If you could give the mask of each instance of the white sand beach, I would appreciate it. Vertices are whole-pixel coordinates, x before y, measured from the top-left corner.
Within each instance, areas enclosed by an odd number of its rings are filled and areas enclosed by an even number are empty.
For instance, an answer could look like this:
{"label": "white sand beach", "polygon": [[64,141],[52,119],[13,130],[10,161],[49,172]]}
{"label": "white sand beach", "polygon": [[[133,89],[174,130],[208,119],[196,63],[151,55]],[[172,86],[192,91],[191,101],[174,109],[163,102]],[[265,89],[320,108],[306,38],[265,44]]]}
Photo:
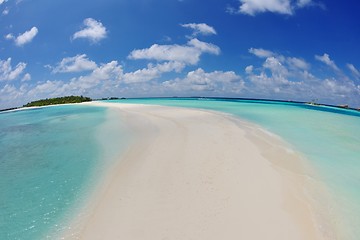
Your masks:
{"label": "white sand beach", "polygon": [[78,238],[83,239],[170,240],[255,239],[268,240],[325,239],[320,230],[320,223],[316,222],[314,210],[303,191],[303,179],[297,171],[301,172],[301,161],[295,153],[287,150],[276,137],[269,135],[227,115],[203,110],[130,104],[117,104],[94,102],[85,104],[98,105],[105,105],[120,113],[130,129],[136,135],[136,140],[127,153],[111,171],[100,196],[95,199],[94,207],[89,209],[88,217],[82,225]]}

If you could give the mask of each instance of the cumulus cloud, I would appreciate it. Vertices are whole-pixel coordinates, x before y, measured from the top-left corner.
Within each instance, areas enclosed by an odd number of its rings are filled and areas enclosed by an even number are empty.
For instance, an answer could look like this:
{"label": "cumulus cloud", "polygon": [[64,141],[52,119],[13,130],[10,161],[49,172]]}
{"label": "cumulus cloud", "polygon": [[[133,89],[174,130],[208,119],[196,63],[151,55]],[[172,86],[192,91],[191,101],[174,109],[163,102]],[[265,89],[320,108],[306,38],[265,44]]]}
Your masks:
{"label": "cumulus cloud", "polygon": [[278,14],[293,15],[296,10],[302,8],[309,6],[315,6],[320,4],[316,4],[311,0],[299,0],[295,1],[291,0],[240,0],[240,6],[236,9],[231,7],[227,10],[232,13],[244,14],[254,16],[257,14],[267,12],[277,13]]}
{"label": "cumulus cloud", "polygon": [[32,27],[29,31],[27,31],[20,35],[15,39],[15,42],[17,46],[22,46],[26,44],[31,42],[33,39],[38,33],[38,29],[36,27]]}
{"label": "cumulus cloud", "polygon": [[239,12],[245,14],[251,15],[253,16],[258,13],[267,12],[267,11],[275,13],[286,14],[290,15],[294,12],[292,12],[291,4],[290,0],[240,0],[241,4],[239,8]]}
{"label": "cumulus cloud", "polygon": [[19,104],[18,101],[23,95],[23,94],[20,90],[13,85],[7,84],[1,88],[0,89],[0,98],[1,108],[8,108],[18,106],[12,104]]}
{"label": "cumulus cloud", "polygon": [[[264,63],[262,67],[257,72],[252,68],[246,70],[247,77],[250,81],[247,88],[251,95],[255,97],[268,98],[273,98],[284,99],[288,98],[294,100],[299,100],[310,99],[314,98],[310,89],[305,86],[304,81],[294,80],[291,76],[295,74],[284,66],[279,64],[277,59],[273,58],[271,59],[267,59]],[[297,77],[302,76],[298,72]],[[305,78],[300,78],[303,80]]]}
{"label": "cumulus cloud", "polygon": [[224,72],[222,71],[205,72],[203,69],[199,68],[197,70],[189,72],[186,77],[182,79],[178,78],[174,80],[171,80],[163,82],[162,86],[173,91],[179,92],[188,91],[207,92],[234,93],[240,93],[244,86],[244,83],[240,76],[238,76],[235,72],[231,71]]}
{"label": "cumulus cloud", "polygon": [[274,56],[274,53],[271,51],[260,48],[250,48],[249,51],[251,53],[258,57],[262,58],[266,58],[269,57]]}
{"label": "cumulus cloud", "polygon": [[245,68],[245,73],[250,74],[253,72],[254,68],[254,66],[252,65],[250,65]]}
{"label": "cumulus cloud", "polygon": [[193,36],[202,35],[212,35],[217,34],[214,28],[204,23],[197,24],[195,23],[189,23],[187,24],[181,24],[182,27],[189,28],[193,30]]}
{"label": "cumulus cloud", "polygon": [[198,63],[202,54],[207,53],[216,55],[220,54],[220,48],[213,44],[200,41],[195,38],[188,41],[187,45],[176,45],[178,44],[170,45],[161,45],[155,44],[150,47],[151,48],[133,50],[128,57],[130,59],[143,59],[161,61],[173,61],[180,62],[186,64],[194,65]]}
{"label": "cumulus cloud", "polygon": [[140,69],[133,72],[131,72],[124,74],[123,81],[126,83],[135,83],[146,82],[160,77],[162,73],[170,72],[174,71],[176,72],[180,72],[185,66],[186,65],[180,62],[165,62],[165,63],[153,65],[149,64],[147,68]]}
{"label": "cumulus cloud", "polygon": [[100,66],[93,70],[93,72],[88,76],[79,78],[86,82],[96,82],[101,81],[112,80],[117,81],[115,80],[120,80],[123,74],[123,70],[121,65],[119,65],[117,61],[112,61],[106,64],[101,64]]}
{"label": "cumulus cloud", "polygon": [[79,31],[74,33],[72,39],[77,39],[82,38],[87,39],[92,43],[97,43],[103,39],[107,37],[107,31],[105,26],[99,21],[97,21],[91,18],[88,18],[83,21],[84,26],[83,29]]}
{"label": "cumulus cloud", "polygon": [[201,51],[199,52],[202,53],[207,53],[217,55],[221,54],[220,53],[220,48],[217,46],[213,44],[200,41],[198,39],[194,38],[195,39],[191,39],[188,43],[189,46],[194,48]]}
{"label": "cumulus cloud", "polygon": [[353,86],[349,87],[349,85],[339,84],[339,82],[334,79],[326,79],[322,82],[322,86],[327,90],[327,92],[338,97],[345,98],[349,93],[350,95],[352,91],[353,93]]}
{"label": "cumulus cloud", "polygon": [[37,27],[32,27],[31,29],[21,34],[20,34],[16,37],[12,34],[11,33],[6,35],[5,38],[8,40],[13,40],[17,46],[22,46],[26,44],[31,42],[38,33],[38,31]]}
{"label": "cumulus cloud", "polygon": [[254,97],[269,98],[275,98],[287,100],[310,101],[314,99],[324,103],[342,104],[344,103],[348,104],[359,105],[360,91],[360,86],[346,76],[341,71],[330,58],[327,54],[317,57],[318,60],[326,64],[336,71],[336,77],[325,78],[325,79],[314,76],[310,71],[310,64],[303,59],[291,56],[286,56],[273,52],[272,56],[264,57],[264,54],[258,54],[258,58],[265,59],[261,66],[254,67],[253,65],[249,65],[245,69],[248,81],[246,85],[246,89],[249,95]]}
{"label": "cumulus cloud", "polygon": [[11,65],[11,58],[6,59],[8,60],[0,60],[0,81],[9,81],[17,79],[24,71],[26,67],[26,63],[21,62],[17,64],[15,68],[14,69]]}
{"label": "cumulus cloud", "polygon": [[23,77],[21,81],[30,81],[31,79],[31,75],[28,73],[26,73]]}
{"label": "cumulus cloud", "polygon": [[278,60],[280,64],[285,64],[294,69],[305,70],[310,68],[310,64],[308,63],[304,60],[300,58],[294,57],[287,57],[280,54],[278,54],[269,50],[264,49],[260,48],[250,48],[248,52],[260,58],[269,59],[272,57]]}
{"label": "cumulus cloud", "polygon": [[322,56],[316,55],[315,54],[315,59],[321,62],[322,62],[330,67],[334,70],[336,71],[340,71],[340,70],[337,66],[334,61],[330,59],[330,56],[326,53],[325,52]]}
{"label": "cumulus cloud", "polygon": [[106,64],[102,64],[93,70],[91,73],[70,79],[69,81],[53,80],[48,80],[44,82],[37,83],[36,85],[29,88],[26,93],[26,98],[31,99],[37,99],[41,98],[61,96],[66,95],[82,95],[89,94],[93,96],[103,94],[110,89],[114,89],[121,79],[123,75],[123,71],[121,66],[119,65],[117,61],[112,61]]}
{"label": "cumulus cloud", "polygon": [[249,80],[256,86],[255,90],[264,95],[274,93],[278,93],[282,91],[289,91],[289,88],[296,83],[289,80],[291,74],[287,67],[282,63],[281,59],[274,57],[268,57],[263,64],[261,70],[259,74],[255,74],[253,71],[253,67],[247,67],[245,70],[248,75]]}
{"label": "cumulus cloud", "polygon": [[295,80],[306,75],[306,69],[308,68],[308,64],[303,60],[293,57],[287,57],[267,50],[261,49],[256,49],[252,48],[249,52],[255,55],[260,58],[265,58],[265,60],[262,65],[262,66],[255,69],[253,65],[247,66],[245,72],[256,90],[258,94],[265,96],[271,96],[271,94],[289,94],[293,93],[301,88],[302,83]]}
{"label": "cumulus cloud", "polygon": [[93,61],[89,60],[86,55],[87,54],[80,54],[82,55],[77,55],[73,57],[69,57],[62,59],[62,60],[58,65],[54,67],[53,72],[54,73],[60,73],[79,72],[93,70],[97,68],[97,64]]}
{"label": "cumulus cloud", "polygon": [[309,62],[308,64],[305,60],[299,58],[293,57],[289,57],[288,56],[287,61],[289,65],[290,66],[296,69],[299,69],[306,70],[310,68]]}

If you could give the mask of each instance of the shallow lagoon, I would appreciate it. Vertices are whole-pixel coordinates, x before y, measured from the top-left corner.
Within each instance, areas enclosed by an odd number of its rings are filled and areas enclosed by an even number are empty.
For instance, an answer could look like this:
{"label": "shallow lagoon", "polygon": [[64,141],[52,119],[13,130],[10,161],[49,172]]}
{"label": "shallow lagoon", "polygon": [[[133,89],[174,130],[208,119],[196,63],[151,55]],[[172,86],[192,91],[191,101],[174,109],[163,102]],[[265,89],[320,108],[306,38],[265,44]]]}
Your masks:
{"label": "shallow lagoon", "polygon": [[69,228],[69,221],[81,210],[81,206],[86,197],[91,191],[92,185],[96,184],[96,177],[99,172],[99,165],[103,164],[104,148],[98,138],[99,132],[106,121],[107,113],[107,108],[92,107],[75,105],[67,105],[32,109],[0,113],[0,239],[40,239],[44,238],[53,239],[62,231]]}
{"label": "shallow lagoon", "polygon": [[[106,164],[112,164],[102,160],[116,156],[128,142],[129,136],[120,121],[115,120],[105,128],[109,112],[105,108],[76,105],[68,105],[20,111],[0,113],[0,120],[0,239],[31,239],[52,238],[69,227],[68,223],[74,217],[74,213],[81,210],[81,205],[91,191],[91,187],[97,183],[100,169]],[[332,219],[336,225],[339,239],[356,239],[360,234],[360,205],[360,149],[360,112],[326,107],[316,107],[302,104],[265,101],[226,99],[175,99],[129,99],[114,102],[153,104],[207,109],[229,113],[256,124],[281,137],[295,149],[303,154],[318,174],[309,176],[309,179],[325,184],[331,193],[333,205],[324,207],[337,219]],[[116,131],[110,131],[116,124],[121,125]],[[98,134],[105,129],[106,133]]]}
{"label": "shallow lagoon", "polygon": [[301,152],[318,174],[308,176],[310,181],[319,182],[327,187],[330,193],[330,201],[323,204],[318,202],[317,205],[330,216],[338,234],[338,239],[357,239],[360,234],[360,204],[360,152],[360,112],[351,110],[322,106],[313,106],[300,103],[254,100],[224,99],[217,99],[167,98],[161,99],[133,99],[123,100],[117,102],[152,104],[206,109],[229,113],[254,123],[279,136],[287,142],[297,151]]}

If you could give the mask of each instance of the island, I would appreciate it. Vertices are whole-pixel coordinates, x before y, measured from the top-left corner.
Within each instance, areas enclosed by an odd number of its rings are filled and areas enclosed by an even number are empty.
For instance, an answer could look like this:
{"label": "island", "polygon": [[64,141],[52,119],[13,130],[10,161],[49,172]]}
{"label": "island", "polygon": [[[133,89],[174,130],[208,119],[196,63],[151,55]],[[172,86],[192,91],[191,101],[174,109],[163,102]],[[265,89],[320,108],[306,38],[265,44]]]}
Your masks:
{"label": "island", "polygon": [[88,97],[80,96],[66,96],[64,97],[51,98],[43,99],[39,100],[27,103],[28,104],[23,105],[23,107],[46,106],[49,105],[62,104],[75,103],[88,102],[92,101],[92,99]]}

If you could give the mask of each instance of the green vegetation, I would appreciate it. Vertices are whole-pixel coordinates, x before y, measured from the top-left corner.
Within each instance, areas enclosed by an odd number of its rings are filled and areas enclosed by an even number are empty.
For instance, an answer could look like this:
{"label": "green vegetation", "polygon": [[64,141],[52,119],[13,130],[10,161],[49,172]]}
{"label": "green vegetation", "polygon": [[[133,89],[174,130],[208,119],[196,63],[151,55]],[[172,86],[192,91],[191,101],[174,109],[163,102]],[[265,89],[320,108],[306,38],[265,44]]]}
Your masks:
{"label": "green vegetation", "polygon": [[[119,100],[120,98],[116,97],[109,97],[105,98],[100,99],[102,100]],[[121,98],[121,99],[125,99],[123,98]]]}
{"label": "green vegetation", "polygon": [[87,102],[91,101],[91,98],[80,96],[64,96],[66,97],[51,98],[47,99],[43,99],[35,101],[28,103],[22,107],[44,106],[49,105],[61,104],[76,103]]}

